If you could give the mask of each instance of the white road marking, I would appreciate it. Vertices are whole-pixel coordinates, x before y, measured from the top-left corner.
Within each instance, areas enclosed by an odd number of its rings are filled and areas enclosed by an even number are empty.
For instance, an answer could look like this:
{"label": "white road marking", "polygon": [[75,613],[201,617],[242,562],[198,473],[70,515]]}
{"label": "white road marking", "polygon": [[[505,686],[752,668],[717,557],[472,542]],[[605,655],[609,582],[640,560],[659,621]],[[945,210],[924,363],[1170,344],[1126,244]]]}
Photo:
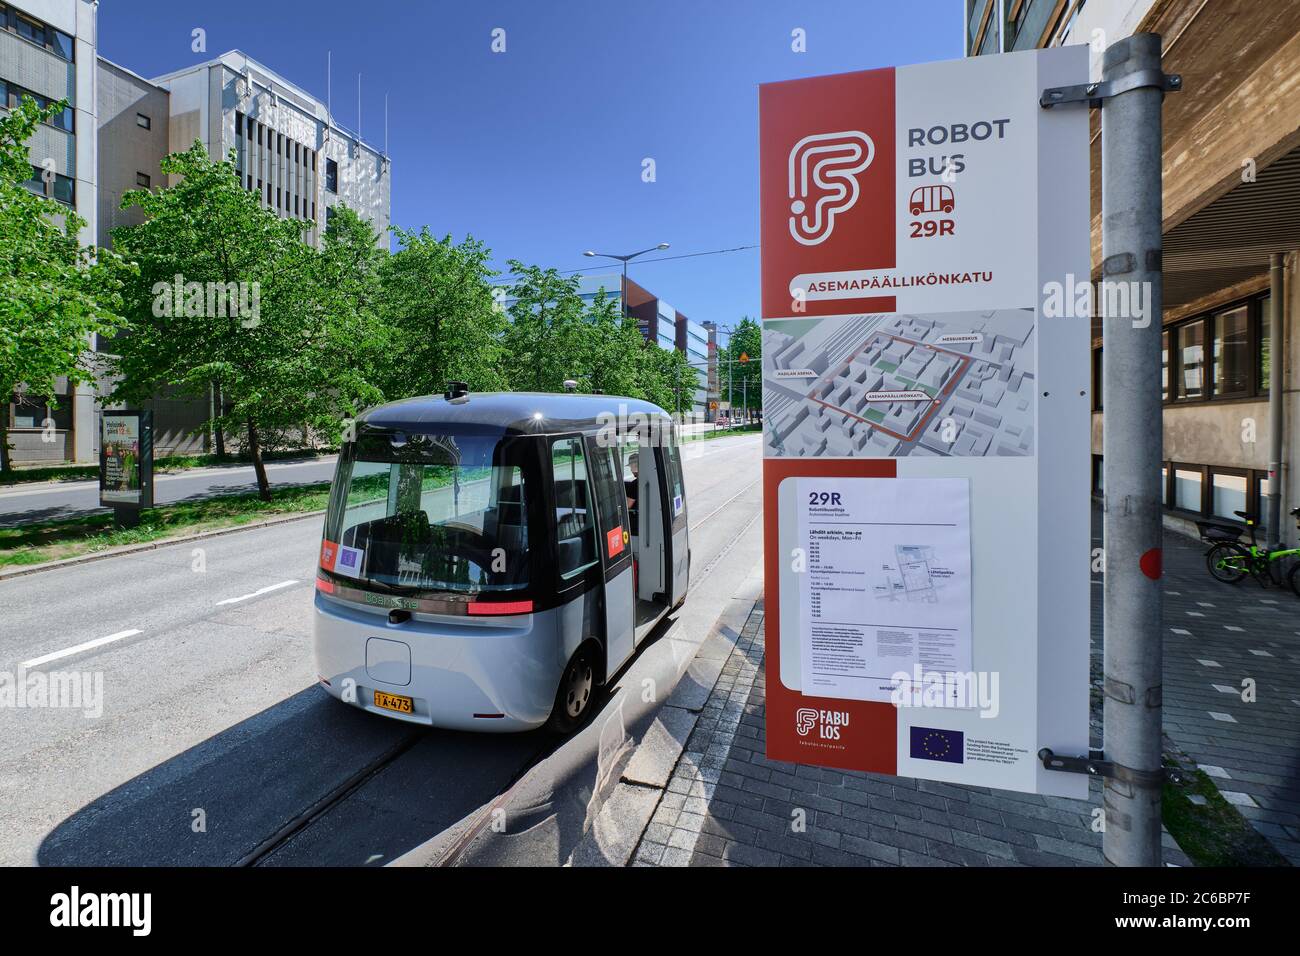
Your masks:
{"label": "white road marking", "polygon": [[70,656],[142,633],[140,629],[129,629],[105,637],[99,638],[20,663],[23,669],[33,668],[49,662]]}
{"label": "white road marking", "polygon": [[217,602],[217,606],[232,604],[241,602],[298,583],[297,579],[293,579],[262,588],[254,592],[240,596],[226,599]]}

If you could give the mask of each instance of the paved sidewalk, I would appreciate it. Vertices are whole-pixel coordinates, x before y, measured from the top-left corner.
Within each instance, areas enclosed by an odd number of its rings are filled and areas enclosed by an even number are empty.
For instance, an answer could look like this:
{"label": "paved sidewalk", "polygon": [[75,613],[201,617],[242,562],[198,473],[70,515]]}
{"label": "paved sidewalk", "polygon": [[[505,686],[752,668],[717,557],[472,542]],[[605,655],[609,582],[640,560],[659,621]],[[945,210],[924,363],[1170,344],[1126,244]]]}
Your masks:
{"label": "paved sidewalk", "polygon": [[[1164,544],[1164,733],[1210,775],[1222,795],[1293,865],[1300,865],[1300,600],[1286,588],[1263,589],[1251,579],[1232,586],[1215,581],[1204,568],[1204,548],[1197,540],[1166,530]],[[1101,586],[1093,585],[1094,672],[1100,668]],[[1255,701],[1243,701],[1243,681],[1254,681]]]}
{"label": "paved sidewalk", "polygon": [[764,755],[764,693],[762,604],[758,603],[722,671],[634,857],[634,865],[885,866],[1090,865],[1101,864],[1100,835],[1091,831],[1092,808],[1100,805],[1100,786],[1096,784],[1089,802],[769,761]]}
{"label": "paved sidewalk", "polygon": [[[634,865],[1101,865],[1101,835],[1092,831],[1093,810],[1101,805],[1100,781],[1093,781],[1089,799],[1082,801],[768,761],[764,753],[763,605],[757,601],[709,696],[633,858]],[[1251,582],[1232,588],[1209,579],[1196,541],[1170,531],[1166,535],[1165,733],[1208,772],[1224,795],[1292,864],[1300,861],[1300,619],[1300,601],[1286,591],[1264,591]],[[1101,684],[1101,588],[1099,574],[1093,585],[1093,680]],[[1165,863],[1185,866],[1191,863],[1166,832]],[[1243,703],[1239,687],[1247,676],[1257,681],[1258,702]]]}

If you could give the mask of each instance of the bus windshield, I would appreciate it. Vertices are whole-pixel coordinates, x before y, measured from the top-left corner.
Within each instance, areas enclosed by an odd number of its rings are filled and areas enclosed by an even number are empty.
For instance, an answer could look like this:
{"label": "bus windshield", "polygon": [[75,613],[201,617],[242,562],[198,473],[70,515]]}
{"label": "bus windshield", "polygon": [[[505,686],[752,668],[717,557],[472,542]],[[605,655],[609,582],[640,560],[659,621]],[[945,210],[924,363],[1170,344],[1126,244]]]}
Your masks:
{"label": "bus windshield", "polygon": [[528,585],[528,536],[523,442],[490,435],[431,435],[372,429],[360,434],[351,454],[341,459],[327,514],[325,537],[333,552],[325,566],[337,575],[384,587],[428,591],[478,592],[518,590]]}

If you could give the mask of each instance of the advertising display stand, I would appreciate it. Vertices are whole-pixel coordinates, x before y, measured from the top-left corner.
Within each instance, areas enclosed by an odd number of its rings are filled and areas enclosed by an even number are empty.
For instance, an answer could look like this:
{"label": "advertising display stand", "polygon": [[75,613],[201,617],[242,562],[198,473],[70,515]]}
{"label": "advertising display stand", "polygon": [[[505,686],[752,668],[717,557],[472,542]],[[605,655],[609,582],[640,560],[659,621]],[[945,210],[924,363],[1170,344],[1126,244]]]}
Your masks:
{"label": "advertising display stand", "polygon": [[139,524],[140,512],[153,506],[153,452],[152,413],[148,411],[106,410],[101,415],[99,493],[100,505],[114,509],[116,527],[124,528],[134,527]]}

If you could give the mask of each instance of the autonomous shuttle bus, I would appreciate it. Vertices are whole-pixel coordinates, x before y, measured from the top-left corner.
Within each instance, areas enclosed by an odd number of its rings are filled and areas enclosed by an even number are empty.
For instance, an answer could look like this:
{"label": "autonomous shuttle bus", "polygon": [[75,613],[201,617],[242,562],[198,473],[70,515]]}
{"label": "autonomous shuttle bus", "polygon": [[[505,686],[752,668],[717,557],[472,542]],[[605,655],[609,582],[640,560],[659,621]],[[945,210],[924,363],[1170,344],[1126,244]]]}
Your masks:
{"label": "autonomous shuttle bus", "polygon": [[444,397],[422,397],[383,405],[364,414],[340,453],[326,517],[314,602],[314,648],[321,685],[338,699],[377,714],[446,728],[505,731],[548,726],[565,733],[582,723],[600,686],[617,673],[660,620],[686,599],[689,571],[686,497],[674,424],[663,408],[639,400],[592,395],[515,393],[470,394],[461,383],[452,383]]}

